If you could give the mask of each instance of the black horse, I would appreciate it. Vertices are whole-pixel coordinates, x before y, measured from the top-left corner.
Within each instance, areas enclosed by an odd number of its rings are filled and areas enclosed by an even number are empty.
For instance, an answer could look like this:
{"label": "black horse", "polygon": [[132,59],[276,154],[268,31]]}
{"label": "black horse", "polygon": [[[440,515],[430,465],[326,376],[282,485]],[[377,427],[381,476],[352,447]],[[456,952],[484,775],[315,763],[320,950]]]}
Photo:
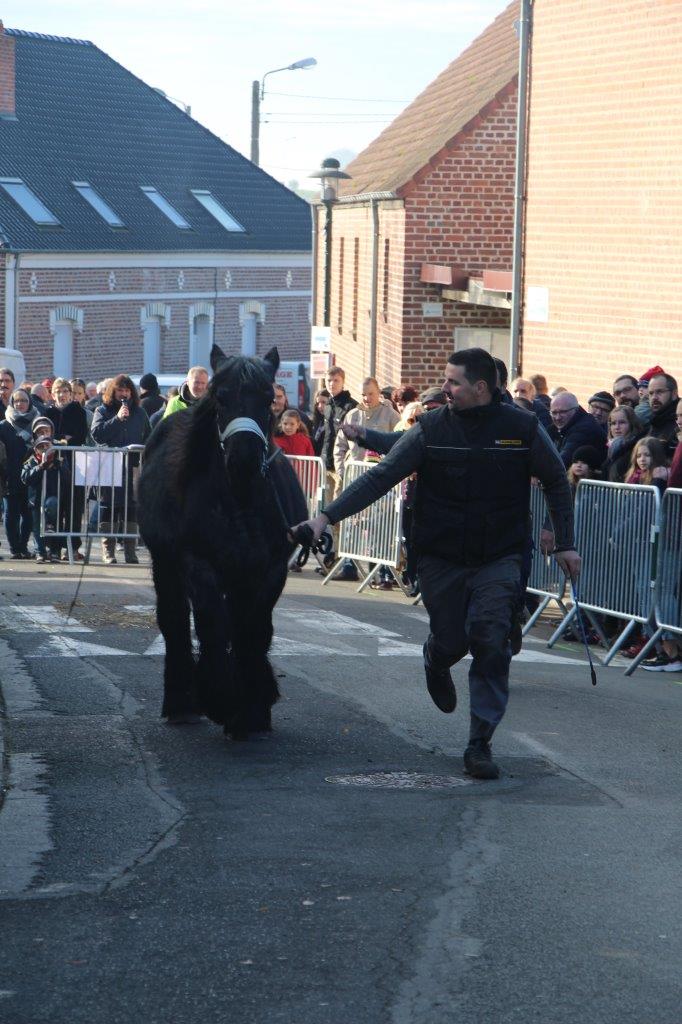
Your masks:
{"label": "black horse", "polygon": [[[141,534],[151,554],[157,602],[157,620],[166,645],[162,715],[172,724],[195,721],[203,714],[223,725],[226,734],[239,739],[271,729],[271,708],[280,694],[267,654],[272,640],[272,610],[284,587],[292,546],[286,527],[307,517],[306,503],[295,475],[284,455],[269,442],[274,378],[280,361],[276,347],[263,358],[228,357],[214,345],[210,359],[214,375],[206,395],[190,409],[172,414],[161,422],[147,444],[139,485],[139,521]],[[191,605],[200,654],[195,663],[190,627]]]}

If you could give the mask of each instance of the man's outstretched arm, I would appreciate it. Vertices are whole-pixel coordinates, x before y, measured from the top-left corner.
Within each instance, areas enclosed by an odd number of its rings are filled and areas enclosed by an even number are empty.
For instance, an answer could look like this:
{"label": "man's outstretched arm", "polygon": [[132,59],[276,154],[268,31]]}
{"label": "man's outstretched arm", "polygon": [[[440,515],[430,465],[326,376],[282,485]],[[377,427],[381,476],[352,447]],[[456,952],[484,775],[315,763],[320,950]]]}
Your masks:
{"label": "man's outstretched arm", "polygon": [[419,468],[425,456],[425,442],[423,432],[417,424],[413,429],[401,435],[387,456],[378,464],[365,472],[318,516],[298,526],[307,525],[313,532],[314,540],[318,539],[328,524],[333,525],[345,518],[362,510],[384,495],[394,486]]}
{"label": "man's outstretched arm", "polygon": [[554,532],[554,554],[558,563],[567,576],[576,579],[580,571],[581,560],[574,547],[574,530],[573,499],[563,463],[555,447],[543,427],[539,426],[536,436],[531,447],[531,473],[540,480],[545,496]]}

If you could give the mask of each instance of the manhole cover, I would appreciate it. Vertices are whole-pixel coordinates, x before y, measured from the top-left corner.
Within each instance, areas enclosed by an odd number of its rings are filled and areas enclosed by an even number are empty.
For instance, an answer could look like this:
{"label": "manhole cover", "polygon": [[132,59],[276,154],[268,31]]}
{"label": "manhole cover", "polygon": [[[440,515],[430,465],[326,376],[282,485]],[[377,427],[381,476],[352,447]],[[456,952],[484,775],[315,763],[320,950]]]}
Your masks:
{"label": "manhole cover", "polygon": [[454,776],[443,776],[404,772],[377,772],[366,774],[331,776],[324,780],[330,783],[351,786],[358,786],[374,788],[422,789],[452,788],[472,785],[472,780]]}

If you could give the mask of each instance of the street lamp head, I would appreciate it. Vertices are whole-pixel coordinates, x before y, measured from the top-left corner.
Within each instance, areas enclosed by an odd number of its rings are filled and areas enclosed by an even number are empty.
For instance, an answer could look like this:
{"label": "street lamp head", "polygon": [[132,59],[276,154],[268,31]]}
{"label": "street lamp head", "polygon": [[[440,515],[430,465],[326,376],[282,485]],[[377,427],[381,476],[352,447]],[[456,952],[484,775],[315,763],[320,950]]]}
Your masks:
{"label": "street lamp head", "polygon": [[319,178],[321,186],[321,197],[323,201],[335,201],[338,194],[338,181],[344,179],[349,180],[352,176],[341,170],[339,160],[334,158],[326,158],[322,163],[320,169],[310,174],[309,178]]}
{"label": "street lamp head", "polygon": [[295,62],[288,66],[287,70],[306,69],[317,65],[316,59],[311,57],[312,58],[306,58]]}

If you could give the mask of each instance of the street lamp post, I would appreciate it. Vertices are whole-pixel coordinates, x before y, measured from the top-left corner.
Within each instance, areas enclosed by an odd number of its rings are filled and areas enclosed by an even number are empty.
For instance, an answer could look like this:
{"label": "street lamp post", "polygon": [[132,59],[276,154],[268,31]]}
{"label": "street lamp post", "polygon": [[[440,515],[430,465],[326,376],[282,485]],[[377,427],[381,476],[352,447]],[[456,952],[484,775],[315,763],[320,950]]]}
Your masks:
{"label": "street lamp post", "polygon": [[260,106],[265,94],[265,79],[272,74],[287,70],[307,69],[317,64],[316,58],[305,58],[289,65],[266,72],[260,82],[256,79],[252,83],[251,135],[251,161],[259,167]]}
{"label": "street lamp post", "polygon": [[330,326],[331,288],[332,254],[332,210],[334,203],[338,197],[338,180],[350,179],[350,175],[340,169],[340,162],[334,158],[323,159],[320,169],[308,176],[312,178],[319,178],[321,186],[321,201],[325,208],[325,233],[324,292],[324,326]]}

